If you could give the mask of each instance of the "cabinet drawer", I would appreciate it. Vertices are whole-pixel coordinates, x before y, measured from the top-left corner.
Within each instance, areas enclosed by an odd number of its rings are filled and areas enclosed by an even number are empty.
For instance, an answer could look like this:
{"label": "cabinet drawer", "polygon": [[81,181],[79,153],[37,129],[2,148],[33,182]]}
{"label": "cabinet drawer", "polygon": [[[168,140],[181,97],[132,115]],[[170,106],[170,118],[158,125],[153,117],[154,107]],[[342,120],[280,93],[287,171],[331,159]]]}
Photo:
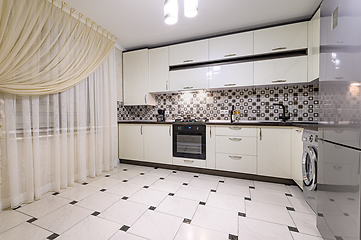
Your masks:
{"label": "cabinet drawer", "polygon": [[179,165],[191,167],[206,168],[206,160],[199,160],[195,159],[181,158],[173,157],[173,165]]}
{"label": "cabinet drawer", "polygon": [[240,172],[244,173],[257,174],[257,157],[255,156],[239,155],[226,154],[222,153],[217,153],[216,156],[216,169],[219,170],[223,170],[235,172]]}
{"label": "cabinet drawer", "polygon": [[171,71],[170,74],[170,90],[172,91],[187,90],[206,89],[208,86],[207,74],[208,72],[208,67],[203,68],[189,69],[183,70]]}
{"label": "cabinet drawer", "polygon": [[180,65],[199,62],[208,61],[209,49],[208,39],[206,40],[196,41],[182,44],[174,45],[169,47],[170,55],[170,65]]}
{"label": "cabinet drawer", "polygon": [[300,23],[292,24],[270,28],[254,31],[254,54],[260,54],[287,51],[298,49],[302,49],[307,48],[307,30],[308,32],[307,22]]}
{"label": "cabinet drawer", "polygon": [[257,135],[257,129],[255,128],[246,127],[236,126],[217,126],[216,129],[216,135],[231,136],[241,136],[252,137],[256,137]]}
{"label": "cabinet drawer", "polygon": [[216,139],[216,152],[219,153],[224,153],[241,154],[252,155],[256,155],[257,149],[257,139],[254,137],[244,137],[224,136],[217,136]]}

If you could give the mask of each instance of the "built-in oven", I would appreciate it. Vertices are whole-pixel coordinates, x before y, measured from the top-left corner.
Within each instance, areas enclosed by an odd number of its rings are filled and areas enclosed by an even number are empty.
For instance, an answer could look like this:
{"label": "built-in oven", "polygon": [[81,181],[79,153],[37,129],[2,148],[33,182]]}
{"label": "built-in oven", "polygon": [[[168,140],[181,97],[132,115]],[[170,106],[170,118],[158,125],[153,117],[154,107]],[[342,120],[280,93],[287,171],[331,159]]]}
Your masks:
{"label": "built-in oven", "polygon": [[206,126],[201,124],[173,124],[173,156],[176,157],[197,159],[201,159],[206,160]]}

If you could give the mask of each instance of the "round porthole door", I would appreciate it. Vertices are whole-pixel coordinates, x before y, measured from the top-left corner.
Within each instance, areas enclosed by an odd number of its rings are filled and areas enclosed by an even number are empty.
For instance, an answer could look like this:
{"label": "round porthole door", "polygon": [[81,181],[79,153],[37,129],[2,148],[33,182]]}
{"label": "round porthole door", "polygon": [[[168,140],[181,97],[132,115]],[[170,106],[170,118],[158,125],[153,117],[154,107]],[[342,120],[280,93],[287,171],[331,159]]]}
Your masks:
{"label": "round porthole door", "polygon": [[303,177],[304,187],[311,191],[316,189],[317,183],[317,151],[311,146],[306,146],[304,149],[302,159],[302,171]]}

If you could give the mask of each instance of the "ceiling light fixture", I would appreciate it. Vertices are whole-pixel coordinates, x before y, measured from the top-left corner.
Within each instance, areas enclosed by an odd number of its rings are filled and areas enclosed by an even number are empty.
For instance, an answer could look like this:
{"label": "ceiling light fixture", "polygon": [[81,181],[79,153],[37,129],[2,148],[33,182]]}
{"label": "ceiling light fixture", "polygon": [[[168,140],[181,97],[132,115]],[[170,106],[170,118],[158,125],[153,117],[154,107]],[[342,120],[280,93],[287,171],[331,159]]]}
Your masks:
{"label": "ceiling light fixture", "polygon": [[177,23],[178,19],[178,0],[165,0],[164,5],[164,17],[165,23],[171,25]]}
{"label": "ceiling light fixture", "polygon": [[189,18],[195,17],[198,13],[198,0],[184,0],[184,15]]}

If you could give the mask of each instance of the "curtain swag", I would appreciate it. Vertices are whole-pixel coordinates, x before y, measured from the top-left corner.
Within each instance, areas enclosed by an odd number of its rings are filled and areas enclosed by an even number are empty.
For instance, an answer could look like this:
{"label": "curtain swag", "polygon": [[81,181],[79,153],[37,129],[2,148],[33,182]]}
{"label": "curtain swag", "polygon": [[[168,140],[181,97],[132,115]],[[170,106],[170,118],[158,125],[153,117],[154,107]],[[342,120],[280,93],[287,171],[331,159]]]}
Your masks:
{"label": "curtain swag", "polygon": [[59,7],[54,3],[44,0],[0,0],[0,91],[18,95],[42,95],[62,92],[74,86],[92,74],[102,63],[114,47],[116,38],[87,18],[84,21],[82,13],[74,16],[75,9],[66,10],[64,1]]}

